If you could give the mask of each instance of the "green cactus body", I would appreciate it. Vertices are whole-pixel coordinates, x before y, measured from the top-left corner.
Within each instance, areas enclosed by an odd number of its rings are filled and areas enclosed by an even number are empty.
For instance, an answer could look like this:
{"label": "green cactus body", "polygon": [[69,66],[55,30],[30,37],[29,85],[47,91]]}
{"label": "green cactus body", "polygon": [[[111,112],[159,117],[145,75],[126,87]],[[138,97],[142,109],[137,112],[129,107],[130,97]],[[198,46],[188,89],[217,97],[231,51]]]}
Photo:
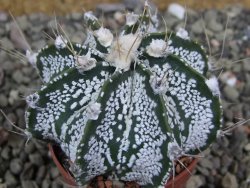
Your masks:
{"label": "green cactus body", "polygon": [[207,148],[215,138],[220,127],[221,115],[218,87],[215,79],[211,80],[205,78],[208,67],[206,56],[200,46],[188,38],[183,32],[171,33],[160,33],[154,32],[153,22],[146,4],[144,12],[141,16],[129,13],[125,29],[118,38],[114,38],[109,30],[101,27],[96,18],[89,12],[85,14],[85,20],[91,30],[84,45],[68,43],[62,36],[58,36],[54,45],[45,47],[36,54],[35,66],[44,83],[41,90],[27,97],[28,109],[26,113],[27,132],[31,133],[33,137],[58,144],[73,163],[71,170],[78,185],[84,185],[96,176],[105,175],[111,178],[126,181],[135,181],[146,187],[160,187],[164,185],[171,175],[173,161],[186,154],[198,154],[199,150]]}

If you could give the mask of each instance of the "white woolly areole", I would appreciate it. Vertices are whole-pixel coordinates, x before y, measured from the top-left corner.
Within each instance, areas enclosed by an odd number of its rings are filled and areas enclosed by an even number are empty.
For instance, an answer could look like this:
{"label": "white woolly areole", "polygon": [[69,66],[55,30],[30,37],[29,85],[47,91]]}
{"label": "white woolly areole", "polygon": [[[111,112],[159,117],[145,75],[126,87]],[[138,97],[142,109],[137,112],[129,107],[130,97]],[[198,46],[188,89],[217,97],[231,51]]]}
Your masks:
{"label": "white woolly areole", "polygon": [[32,94],[26,97],[26,101],[29,107],[34,109],[38,106],[36,105],[40,97],[39,96],[37,93],[33,93],[35,94]]}
{"label": "white woolly areole", "polygon": [[146,51],[150,56],[155,57],[161,57],[165,55],[166,54],[167,44],[164,40],[160,39],[153,39],[151,43],[146,47]]}
{"label": "white woolly areole", "polygon": [[82,56],[77,56],[76,59],[77,59],[76,64],[77,69],[81,72],[82,70],[82,72],[85,71],[90,70],[96,66],[96,59],[93,58],[92,59],[90,54],[89,51],[86,55]]}
{"label": "white woolly areole", "polygon": [[27,137],[27,141],[29,141],[29,139],[31,139],[33,135],[32,136],[32,132],[31,134],[26,128],[24,131],[24,133]]}
{"label": "white woolly areole", "polygon": [[187,31],[183,28],[179,28],[176,34],[177,36],[183,39],[187,40],[191,39],[190,38]]}
{"label": "white woolly areole", "polygon": [[133,25],[138,21],[139,15],[133,13],[133,12],[131,13],[127,13],[126,16],[126,25],[131,26]]}
{"label": "white woolly areole", "polygon": [[177,143],[175,140],[174,142],[170,142],[168,145],[168,155],[170,160],[173,161],[178,159],[182,156],[184,152],[183,151]]}
{"label": "white woolly areole", "polygon": [[89,20],[94,21],[92,20],[97,20],[97,19],[94,15],[92,11],[89,11],[85,13],[84,16],[84,20],[88,21]]}
{"label": "white woolly areole", "polygon": [[106,47],[110,46],[113,40],[113,35],[110,30],[102,27],[99,28],[99,29],[94,32],[94,33],[98,40],[101,44],[102,45],[105,47]]}
{"label": "white woolly areole", "polygon": [[87,116],[89,119],[93,120],[97,120],[101,111],[101,104],[96,102],[95,103],[89,104],[86,110]]}
{"label": "white woolly areole", "polygon": [[119,69],[121,69],[128,70],[130,67],[131,61],[135,60],[137,56],[137,54],[136,52],[140,44],[141,40],[141,39],[138,34],[129,34],[127,35],[122,35],[117,38],[113,43],[109,53],[106,59],[109,62],[114,66]]}
{"label": "white woolly areole", "polygon": [[167,90],[168,83],[166,79],[166,78],[163,77],[163,78],[158,77],[154,75],[155,76],[150,76],[150,84],[154,92],[154,93],[159,94],[165,94]]}
{"label": "white woolly areole", "polygon": [[38,54],[28,50],[26,50],[26,57],[29,63],[33,65],[34,66],[36,66],[37,56]]}
{"label": "white woolly areole", "polygon": [[214,96],[219,96],[220,94],[219,86],[218,81],[219,80],[215,77],[211,77],[210,79],[206,80],[206,83],[208,87],[209,87],[212,92]]}
{"label": "white woolly areole", "polygon": [[54,43],[57,49],[61,49],[66,47],[67,41],[62,35],[58,35],[60,36],[57,36],[55,42]]}

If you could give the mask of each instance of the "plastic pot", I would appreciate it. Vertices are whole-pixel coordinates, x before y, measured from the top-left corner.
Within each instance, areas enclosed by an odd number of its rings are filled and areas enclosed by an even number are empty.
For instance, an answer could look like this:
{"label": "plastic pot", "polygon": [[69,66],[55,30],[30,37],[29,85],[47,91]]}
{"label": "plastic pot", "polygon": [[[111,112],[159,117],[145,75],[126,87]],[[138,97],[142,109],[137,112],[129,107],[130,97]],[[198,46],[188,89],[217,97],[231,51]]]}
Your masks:
{"label": "plastic pot", "polygon": [[[57,145],[48,144],[49,150],[51,154],[53,160],[57,167],[59,171],[63,177],[66,183],[70,184],[68,185],[76,186],[76,184],[73,177],[69,171],[65,169],[65,168],[62,164],[62,162],[60,156],[62,155],[62,151],[60,147],[56,146]],[[192,172],[195,167],[197,163],[198,159],[194,159],[188,167],[187,166],[188,170],[186,169],[176,176],[175,177],[173,182],[173,178],[170,178],[166,185],[165,184],[165,188],[185,188],[186,183],[190,176],[191,176],[190,172]]]}

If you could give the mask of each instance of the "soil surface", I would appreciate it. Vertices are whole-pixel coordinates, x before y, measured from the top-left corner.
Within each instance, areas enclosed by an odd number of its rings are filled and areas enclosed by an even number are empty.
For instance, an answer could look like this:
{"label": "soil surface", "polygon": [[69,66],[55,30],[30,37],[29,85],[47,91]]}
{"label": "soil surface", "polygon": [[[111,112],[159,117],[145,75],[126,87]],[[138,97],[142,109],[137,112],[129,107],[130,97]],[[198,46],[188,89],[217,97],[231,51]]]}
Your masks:
{"label": "soil surface", "polygon": [[[220,82],[221,96],[224,112],[223,129],[226,130],[233,126],[237,128],[229,130],[227,135],[219,137],[215,143],[201,155],[200,161],[193,175],[188,182],[187,188],[200,187],[246,188],[250,186],[250,122],[243,122],[250,118],[250,60],[245,58],[250,57],[250,9],[245,9],[240,6],[233,6],[221,10],[213,9],[209,9],[205,11],[195,11],[188,8],[188,17],[186,27],[191,36],[205,47],[209,53],[208,43],[202,25],[203,21],[206,28],[208,38],[210,44],[211,60],[214,64],[212,74],[218,77]],[[34,139],[28,140],[23,136],[11,133],[10,131],[17,131],[9,123],[4,116],[0,115],[0,188],[35,188],[39,187],[44,188],[57,188],[68,187],[63,181],[58,171],[52,161],[48,151],[47,145]],[[25,100],[25,96],[34,92],[40,87],[41,83],[38,76],[32,66],[22,62],[22,57],[15,58],[8,55],[2,50],[0,52],[0,107],[11,121],[16,123],[21,128],[25,128],[24,112],[26,107]],[[43,34],[44,31],[52,35],[54,18],[43,14],[30,14],[32,15],[17,17],[16,19],[27,38],[30,45],[33,50],[37,50],[50,41]],[[20,37],[18,30],[13,23],[8,15],[0,13],[0,35],[2,47],[12,50],[16,49],[23,53],[27,45]],[[86,36],[81,13],[72,13],[65,16],[58,16],[57,20],[59,21],[66,32],[73,41],[82,42]],[[123,12],[118,8],[111,11],[106,10],[103,20],[104,26],[111,28],[114,32],[124,23]],[[184,20],[180,20],[166,11],[160,13],[165,18],[168,28],[175,30],[184,25]],[[229,18],[226,34],[226,39],[224,36],[227,17]],[[163,21],[160,27],[164,30],[165,28]]]}

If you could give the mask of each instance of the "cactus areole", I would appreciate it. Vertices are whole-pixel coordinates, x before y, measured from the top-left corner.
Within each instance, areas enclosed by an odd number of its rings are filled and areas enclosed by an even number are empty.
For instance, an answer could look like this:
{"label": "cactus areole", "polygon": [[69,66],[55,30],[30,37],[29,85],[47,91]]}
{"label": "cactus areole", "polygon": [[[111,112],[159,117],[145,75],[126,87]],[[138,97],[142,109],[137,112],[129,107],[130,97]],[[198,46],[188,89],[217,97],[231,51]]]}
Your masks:
{"label": "cactus areole", "polygon": [[207,58],[201,47],[189,38],[187,32],[182,30],[176,33],[156,32],[156,18],[150,12],[147,3],[143,12],[140,16],[133,13],[126,14],[127,22],[120,35],[114,37],[110,30],[103,28],[94,15],[90,12],[85,13],[84,18],[88,27],[88,35],[84,44],[73,44],[63,34],[56,37],[54,45],[47,46],[36,53],[28,51],[26,56],[37,70],[44,83],[40,90],[27,97],[28,108],[26,114],[26,132],[35,138],[58,144],[72,163],[70,170],[78,185],[84,185],[97,176],[104,175],[112,179],[124,181],[135,181],[143,187],[163,187],[171,175],[174,161],[185,155],[195,155],[209,146],[215,138],[221,124],[221,111],[218,84],[215,78],[207,79]]}

